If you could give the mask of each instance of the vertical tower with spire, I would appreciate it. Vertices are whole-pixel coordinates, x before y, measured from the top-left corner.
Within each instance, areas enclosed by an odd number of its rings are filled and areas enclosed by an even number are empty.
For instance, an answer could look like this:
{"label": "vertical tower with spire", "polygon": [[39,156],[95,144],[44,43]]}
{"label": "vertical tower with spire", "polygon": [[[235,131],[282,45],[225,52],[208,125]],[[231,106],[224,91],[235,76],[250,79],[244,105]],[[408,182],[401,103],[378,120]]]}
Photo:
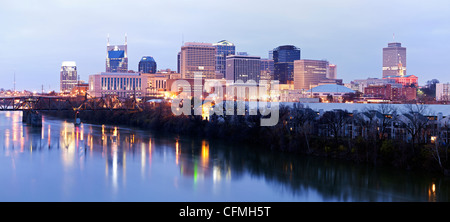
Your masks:
{"label": "vertical tower with spire", "polygon": [[117,72],[124,73],[128,71],[128,64],[127,45],[127,34],[125,34],[125,41],[124,45],[110,45],[110,42],[109,33],[107,39],[106,72]]}

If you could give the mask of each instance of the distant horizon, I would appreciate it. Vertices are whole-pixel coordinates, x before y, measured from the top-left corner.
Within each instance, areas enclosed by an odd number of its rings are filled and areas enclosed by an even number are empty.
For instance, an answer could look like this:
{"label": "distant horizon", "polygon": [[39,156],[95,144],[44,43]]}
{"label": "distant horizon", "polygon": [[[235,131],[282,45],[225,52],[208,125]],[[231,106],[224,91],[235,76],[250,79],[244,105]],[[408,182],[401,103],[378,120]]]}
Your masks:
{"label": "distant horizon", "polygon": [[450,60],[450,44],[447,43],[450,36],[450,14],[450,2],[441,0],[432,0],[424,4],[420,1],[359,1],[349,0],[337,1],[325,0],[312,2],[283,0],[275,2],[269,1],[244,1],[230,0],[225,8],[220,2],[201,0],[190,2],[172,0],[166,1],[83,1],[76,2],[57,0],[51,0],[35,2],[26,0],[18,2],[0,2],[0,20],[11,21],[3,25],[3,33],[0,37],[0,43],[3,47],[3,52],[0,56],[0,88],[13,90],[14,74],[16,78],[16,90],[41,91],[42,85],[45,91],[59,91],[59,72],[63,61],[75,61],[80,79],[88,82],[88,76],[100,72],[105,72],[106,50],[108,34],[111,46],[123,44],[127,33],[128,57],[128,69],[138,71],[138,63],[143,56],[153,56],[158,66],[158,70],[165,69],[177,70],[176,58],[183,42],[193,42],[214,43],[225,40],[235,44],[237,52],[246,52],[250,55],[268,58],[269,51],[281,45],[293,45],[301,49],[301,59],[326,60],[337,66],[337,78],[347,83],[355,79],[382,78],[382,48],[387,47],[388,43],[399,42],[407,49],[407,74],[418,76],[421,87],[429,80],[436,79],[443,83],[450,82],[450,72],[447,65]]}

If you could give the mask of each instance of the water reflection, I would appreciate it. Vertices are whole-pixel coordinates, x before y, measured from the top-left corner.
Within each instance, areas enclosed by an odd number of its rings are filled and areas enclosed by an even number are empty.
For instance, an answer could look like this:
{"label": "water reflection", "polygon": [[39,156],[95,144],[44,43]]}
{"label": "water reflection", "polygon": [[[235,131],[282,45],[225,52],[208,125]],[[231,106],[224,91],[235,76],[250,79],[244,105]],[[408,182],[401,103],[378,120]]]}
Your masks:
{"label": "water reflection", "polygon": [[[85,189],[97,189],[107,193],[97,196],[95,201],[112,200],[165,200],[175,193],[179,194],[171,199],[189,201],[193,194],[200,195],[204,201],[214,197],[218,200],[262,200],[266,197],[273,201],[449,201],[449,179],[389,169],[376,168],[327,160],[300,157],[291,155],[260,151],[250,147],[225,145],[219,142],[170,136],[156,136],[148,132],[115,126],[82,124],[78,127],[69,121],[62,121],[49,117],[45,117],[41,128],[30,127],[22,123],[20,112],[0,112],[0,126],[5,135],[0,137],[4,156],[12,159],[10,167],[14,171],[17,165],[24,165],[28,159],[17,159],[16,155],[27,154],[43,158],[47,154],[57,154],[61,158],[49,159],[49,165],[61,162],[62,172],[57,171],[56,176],[64,177],[64,193],[77,192],[76,187],[91,183],[96,185]],[[242,193],[240,189],[262,191],[258,195]],[[78,198],[82,200],[91,198],[88,193],[81,193]]]}

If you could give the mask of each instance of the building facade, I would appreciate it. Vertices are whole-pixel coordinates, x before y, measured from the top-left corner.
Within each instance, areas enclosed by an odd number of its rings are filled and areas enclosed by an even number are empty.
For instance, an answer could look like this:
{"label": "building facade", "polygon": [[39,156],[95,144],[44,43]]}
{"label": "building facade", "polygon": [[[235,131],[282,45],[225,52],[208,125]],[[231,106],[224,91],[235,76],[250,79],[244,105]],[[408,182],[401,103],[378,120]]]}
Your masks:
{"label": "building facade", "polygon": [[439,101],[446,102],[450,101],[450,90],[449,92],[450,87],[450,83],[437,83],[436,86],[436,101]]}
{"label": "building facade", "polygon": [[330,79],[337,79],[337,66],[334,64],[329,64],[328,69],[327,78]]}
{"label": "building facade", "polygon": [[142,73],[152,73],[152,74],[156,73],[157,69],[157,65],[156,62],[153,57],[149,56],[146,56],[142,57],[139,63],[138,67],[138,71]]}
{"label": "building facade", "polygon": [[274,78],[274,60],[272,59],[261,59],[261,70],[260,79],[263,80],[273,80]]}
{"label": "building facade", "polygon": [[383,77],[390,76],[402,76],[406,75],[406,48],[401,46],[401,43],[400,43],[394,42],[396,43],[388,43],[388,47],[383,48]]}
{"label": "building facade", "polygon": [[244,56],[233,55],[227,56],[226,63],[226,79],[234,82],[241,80],[245,83],[249,80],[254,80],[257,84],[260,80],[261,68],[261,61],[260,57],[252,56]]}
{"label": "building facade", "polygon": [[285,84],[289,81],[293,81],[294,63],[295,60],[301,60],[301,50],[293,45],[284,45],[278,47],[273,50],[272,54],[274,62],[274,80],[279,80],[280,84]]}
{"label": "building facade", "polygon": [[180,58],[180,70],[182,78],[187,78],[185,79],[194,78],[194,72],[201,72],[204,79],[213,79],[217,77],[215,72],[216,68],[216,47],[209,43],[199,43],[189,42],[181,47]]}
{"label": "building facade", "polygon": [[329,62],[325,60],[298,60],[294,62],[294,90],[308,90],[313,87],[318,86],[321,81],[327,79],[327,71],[329,64]]}
{"label": "building facade", "polygon": [[106,72],[116,72],[123,73],[128,71],[128,64],[127,43],[127,38],[125,35],[125,41],[124,45],[110,45],[108,37],[107,48],[106,68]]}
{"label": "building facade", "polygon": [[147,76],[140,73],[113,73],[104,72],[96,74],[89,76],[89,95],[93,97],[104,97],[108,95],[116,95],[121,98],[128,98],[132,96],[141,97],[146,95],[147,89]]}
{"label": "building facade", "polygon": [[386,79],[390,79],[395,81],[395,83],[398,83],[403,85],[404,86],[412,86],[417,87],[418,85],[418,77],[414,75],[408,75],[406,76],[387,76],[383,78]]}
{"label": "building facade", "polygon": [[235,45],[227,40],[223,40],[213,44],[216,48],[216,74],[217,78],[222,77],[222,78],[226,78],[226,57],[230,55],[235,55]]}
{"label": "building facade", "polygon": [[384,100],[399,101],[411,101],[416,99],[416,88],[412,87],[394,87],[390,84],[385,84],[387,85],[375,85],[369,86],[364,89],[364,97],[369,98],[375,98]]}
{"label": "building facade", "polygon": [[63,61],[62,64],[60,74],[60,92],[66,92],[64,93],[70,92],[77,85],[78,81],[77,71],[76,62],[72,61]]}

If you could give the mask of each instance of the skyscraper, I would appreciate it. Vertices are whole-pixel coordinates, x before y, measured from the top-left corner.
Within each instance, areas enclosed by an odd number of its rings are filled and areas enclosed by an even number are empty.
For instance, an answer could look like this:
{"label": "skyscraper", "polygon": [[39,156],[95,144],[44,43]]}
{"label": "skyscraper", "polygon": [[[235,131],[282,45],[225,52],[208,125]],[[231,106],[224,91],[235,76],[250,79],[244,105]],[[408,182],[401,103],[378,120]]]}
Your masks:
{"label": "skyscraper", "polygon": [[335,64],[329,64],[328,69],[327,78],[330,79],[337,79],[337,68]]}
{"label": "skyscraper", "polygon": [[401,43],[393,42],[395,43],[388,43],[388,47],[383,48],[383,78],[387,76],[402,76],[406,75],[406,48],[401,46]]}
{"label": "skyscraper", "polygon": [[226,79],[235,82],[238,80],[242,80],[245,84],[248,80],[254,80],[257,84],[260,80],[261,64],[260,57],[250,56],[229,55],[231,56],[227,56],[226,63]]}
{"label": "skyscraper", "polygon": [[301,60],[301,50],[293,45],[284,45],[278,47],[273,50],[274,70],[274,80],[279,80],[280,84],[285,84],[289,81],[293,81],[293,77],[294,63],[295,60]]}
{"label": "skyscraper", "polygon": [[273,80],[274,70],[274,63],[273,59],[261,59],[261,70],[260,79],[263,80]]}
{"label": "skyscraper", "polygon": [[216,78],[215,69],[216,71],[216,47],[209,43],[201,43],[189,42],[184,44],[181,48],[180,59],[180,69],[182,78],[194,78],[194,72],[201,72],[204,79],[212,79]]}
{"label": "skyscraper", "polygon": [[216,48],[216,75],[225,77],[226,79],[226,57],[229,55],[235,55],[235,45],[227,40],[223,40],[213,44]]}
{"label": "skyscraper", "polygon": [[157,66],[156,62],[152,56],[144,56],[140,61],[138,66],[138,71],[142,73],[156,73],[157,67]]}
{"label": "skyscraper", "polygon": [[127,37],[125,34],[125,41],[124,45],[110,45],[109,41],[109,37],[108,36],[107,49],[106,68],[106,72],[121,72],[123,73],[128,71],[128,65],[127,44]]}
{"label": "skyscraper", "polygon": [[294,62],[294,89],[297,90],[302,90],[300,89],[308,90],[318,85],[321,80],[325,80],[327,75],[327,70],[330,62],[323,60],[298,60]]}
{"label": "skyscraper", "polygon": [[60,74],[60,92],[69,92],[75,87],[78,82],[77,71],[76,63],[73,61],[63,61],[62,64]]}

